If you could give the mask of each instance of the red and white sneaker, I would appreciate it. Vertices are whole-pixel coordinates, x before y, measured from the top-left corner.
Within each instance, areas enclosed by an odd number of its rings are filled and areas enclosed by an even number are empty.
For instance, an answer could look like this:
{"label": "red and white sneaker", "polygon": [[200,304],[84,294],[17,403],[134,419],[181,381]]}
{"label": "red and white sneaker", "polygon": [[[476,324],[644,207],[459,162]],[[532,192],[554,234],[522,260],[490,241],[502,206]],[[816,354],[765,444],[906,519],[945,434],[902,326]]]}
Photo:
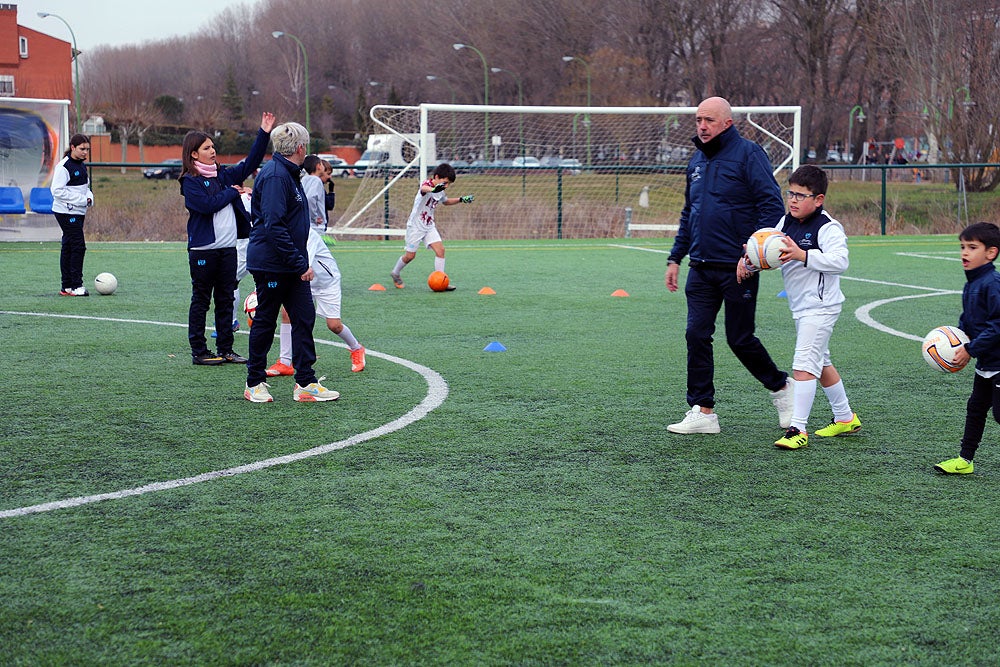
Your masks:
{"label": "red and white sneaker", "polygon": [[279,360],[273,365],[266,369],[266,374],[268,377],[287,376],[293,376],[295,371],[293,367],[284,363]]}
{"label": "red and white sneaker", "polygon": [[365,349],[363,346],[355,350],[350,350],[351,362],[351,370],[356,373],[364,370],[366,365]]}

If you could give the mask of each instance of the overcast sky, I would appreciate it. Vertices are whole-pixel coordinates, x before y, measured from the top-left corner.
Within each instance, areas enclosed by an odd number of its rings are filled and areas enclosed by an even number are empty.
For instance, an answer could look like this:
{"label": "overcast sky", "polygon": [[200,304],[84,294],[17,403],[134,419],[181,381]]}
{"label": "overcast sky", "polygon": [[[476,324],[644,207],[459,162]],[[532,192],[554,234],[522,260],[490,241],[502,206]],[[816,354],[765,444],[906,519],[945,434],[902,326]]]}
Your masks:
{"label": "overcast sky", "polygon": [[40,11],[58,15],[68,23],[75,35],[78,49],[85,52],[99,45],[113,45],[136,44],[181,35],[192,35],[229,6],[253,6],[251,1],[187,0],[6,0],[18,6],[18,24],[72,43],[69,30],[56,18],[50,17],[43,19],[36,15]]}

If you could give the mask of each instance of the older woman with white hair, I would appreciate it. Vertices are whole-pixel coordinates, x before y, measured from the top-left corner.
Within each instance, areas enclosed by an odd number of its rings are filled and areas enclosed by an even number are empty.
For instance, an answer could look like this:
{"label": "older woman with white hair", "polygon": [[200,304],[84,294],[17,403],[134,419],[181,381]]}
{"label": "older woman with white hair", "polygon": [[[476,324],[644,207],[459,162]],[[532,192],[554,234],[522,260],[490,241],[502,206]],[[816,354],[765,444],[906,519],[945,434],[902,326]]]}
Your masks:
{"label": "older woman with white hair", "polygon": [[249,338],[249,357],[244,397],[251,402],[272,402],[266,373],[267,357],[273,341],[280,309],[284,307],[292,326],[292,359],[295,375],[294,400],[304,402],[337,400],[339,393],[321,386],[313,368],[316,358],[313,330],[316,314],[310,286],[315,274],[309,263],[307,246],[310,228],[310,219],[306,197],[301,184],[302,172],[301,166],[308,151],[309,133],[299,123],[286,123],[273,128],[271,135],[273,150],[272,160],[263,166],[255,181],[251,201],[252,226],[247,251],[247,267],[255,281],[258,303]]}

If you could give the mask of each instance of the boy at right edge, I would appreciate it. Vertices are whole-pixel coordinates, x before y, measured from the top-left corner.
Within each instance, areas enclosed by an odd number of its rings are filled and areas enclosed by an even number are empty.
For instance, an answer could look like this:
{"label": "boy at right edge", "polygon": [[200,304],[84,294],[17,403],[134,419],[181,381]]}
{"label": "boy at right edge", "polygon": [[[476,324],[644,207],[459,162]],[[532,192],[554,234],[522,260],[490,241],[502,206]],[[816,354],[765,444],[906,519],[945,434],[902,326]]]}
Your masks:
{"label": "boy at right edge", "polygon": [[974,472],[973,459],[983,436],[988,412],[992,407],[994,419],[1000,423],[1000,387],[997,383],[1000,378],[1000,274],[995,270],[994,262],[1000,252],[1000,226],[986,222],[975,222],[960,232],[961,261],[967,278],[962,293],[963,310],[959,320],[959,328],[967,334],[971,342],[955,350],[954,362],[964,367],[972,357],[977,358],[972,392],[967,404],[965,425],[958,456],[934,465],[937,471],[948,474],[969,474]]}

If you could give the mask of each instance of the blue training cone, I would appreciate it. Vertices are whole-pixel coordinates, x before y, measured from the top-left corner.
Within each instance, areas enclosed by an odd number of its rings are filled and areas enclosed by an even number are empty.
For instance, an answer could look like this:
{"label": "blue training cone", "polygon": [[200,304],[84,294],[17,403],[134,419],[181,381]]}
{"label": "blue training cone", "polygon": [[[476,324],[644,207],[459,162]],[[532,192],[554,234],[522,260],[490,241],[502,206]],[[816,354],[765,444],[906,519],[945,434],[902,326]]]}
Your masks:
{"label": "blue training cone", "polygon": [[497,341],[495,341],[490,343],[485,347],[483,351],[490,352],[502,352],[508,350],[504,345]]}
{"label": "blue training cone", "polygon": [[777,295],[776,294],[777,298],[787,298],[787,294],[785,290],[781,290]]}

